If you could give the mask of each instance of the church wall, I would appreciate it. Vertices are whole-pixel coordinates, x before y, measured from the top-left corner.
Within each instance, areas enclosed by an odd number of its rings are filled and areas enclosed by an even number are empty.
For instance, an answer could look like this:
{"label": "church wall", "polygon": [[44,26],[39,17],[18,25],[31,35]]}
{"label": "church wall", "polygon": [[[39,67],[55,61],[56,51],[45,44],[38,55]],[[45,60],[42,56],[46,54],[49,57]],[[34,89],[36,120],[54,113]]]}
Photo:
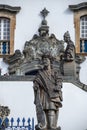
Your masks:
{"label": "church wall", "polygon": [[[20,6],[21,8],[20,12],[17,14],[16,19],[15,40],[14,38],[15,47],[14,45],[15,50],[18,49],[23,50],[24,44],[25,42],[30,40],[33,36],[33,35],[38,33],[38,29],[41,23],[42,19],[40,15],[39,14],[41,10],[45,7],[50,11],[49,15],[47,17],[48,24],[50,28],[50,32],[48,33],[54,33],[59,40],[63,40],[63,36],[64,34],[67,30],[70,32],[71,38],[74,43],[75,39],[75,35],[73,13],[68,9],[68,5],[77,4],[82,2],[84,1],[82,0],[54,0],[4,0],[0,0],[0,4],[5,4],[13,6]],[[63,108],[60,109],[59,122],[59,124],[62,128],[62,130],[85,130],[87,127],[87,101],[86,103],[87,97],[87,93],[81,90],[75,86],[71,84],[65,83],[63,86],[63,93],[64,99],[63,104]],[[34,98],[33,91],[33,84],[29,82],[1,82],[0,85],[0,105],[10,106],[9,107],[11,111],[10,116],[11,118],[12,116],[16,118],[19,116],[20,117],[34,117],[36,123],[35,108],[35,107],[33,103]],[[81,64],[81,67],[80,78],[83,83],[87,84],[87,80],[86,76],[87,70],[87,59],[85,62]],[[0,58],[0,67],[2,70],[2,75],[8,72],[7,68],[8,66]],[[87,0],[86,0],[83,2],[87,2]]]}

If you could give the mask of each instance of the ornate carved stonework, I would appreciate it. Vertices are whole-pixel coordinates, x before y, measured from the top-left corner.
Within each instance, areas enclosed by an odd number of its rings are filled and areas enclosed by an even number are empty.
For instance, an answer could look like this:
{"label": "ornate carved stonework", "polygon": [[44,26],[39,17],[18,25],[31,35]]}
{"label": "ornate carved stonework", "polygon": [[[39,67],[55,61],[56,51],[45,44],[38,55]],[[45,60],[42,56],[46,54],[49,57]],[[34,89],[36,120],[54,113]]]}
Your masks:
{"label": "ornate carved stonework", "polygon": [[[37,118],[38,122],[36,126],[36,130],[61,130],[61,127],[57,127],[57,122],[58,118],[59,108],[62,107],[62,90],[61,92],[62,86],[62,82],[69,82],[74,84],[80,88],[86,91],[87,91],[87,85],[84,84],[80,82],[79,78],[80,68],[80,64],[86,59],[83,57],[75,54],[75,47],[73,42],[68,31],[64,33],[64,40],[58,40],[54,34],[49,35],[49,27],[47,24],[46,17],[49,12],[44,8],[41,12],[41,16],[42,14],[43,18],[41,25],[37,32],[40,34],[35,34],[32,39],[26,42],[25,43],[24,47],[23,52],[20,52],[20,50],[16,50],[14,55],[11,56],[6,59],[3,60],[9,64],[8,70],[9,68],[9,76],[4,77],[4,79],[11,80],[23,81],[26,80],[33,81],[34,87],[33,85],[34,91],[35,100],[34,102],[36,106],[36,110]],[[66,41],[67,45],[65,49],[64,50],[64,45]]]}
{"label": "ornate carved stonework", "polygon": [[[14,54],[13,55],[3,60],[9,64],[8,71],[9,69],[9,76],[0,76],[0,80],[5,81],[5,80],[8,81],[8,80],[13,81],[21,81],[19,80],[25,81],[29,80],[29,81],[33,80],[38,71],[39,70],[43,68],[42,60],[42,56],[44,55],[48,55],[52,57],[53,59],[52,65],[53,69],[57,71],[62,77],[63,78],[63,82],[69,82],[75,84],[80,88],[86,91],[87,91],[87,86],[80,82],[79,77],[80,69],[80,65],[83,61],[84,63],[85,58],[84,56],[80,56],[76,54],[75,53],[75,48],[74,44],[71,39],[69,32],[64,33],[64,40],[58,40],[54,34],[49,35],[49,26],[47,25],[46,16],[48,15],[49,11],[45,10],[47,9],[45,7],[41,12],[41,14],[43,18],[40,28],[38,30],[38,34],[35,34],[31,40],[25,42],[23,52],[20,52],[20,50],[16,50]],[[66,49],[64,49],[64,44],[66,41],[67,45]],[[84,86],[86,87],[83,87]]]}
{"label": "ornate carved stonework", "polygon": [[26,60],[26,59],[30,61],[31,59],[31,61],[36,59],[41,60],[42,55],[51,55],[54,59],[59,61],[60,59],[60,55],[61,57],[62,52],[64,52],[64,44],[63,44],[64,42],[57,39],[55,35],[53,34],[52,33],[49,37],[49,26],[47,26],[47,20],[46,22],[45,18],[47,15],[49,11],[48,11],[44,8],[41,12],[42,15],[44,19],[42,20],[41,27],[38,29],[39,35],[35,34],[31,40],[26,42],[24,46],[24,48],[23,52],[25,60]]}
{"label": "ornate carved stonework", "polygon": [[7,127],[5,123],[5,119],[6,119],[8,115],[9,117],[10,112],[9,108],[6,106],[0,106],[0,118],[2,121],[2,128],[0,128],[0,130],[5,129]]}
{"label": "ornate carved stonework", "polygon": [[56,60],[60,60],[61,53],[64,51],[64,47],[63,42],[58,40],[58,38],[57,40],[55,36],[53,33],[50,37],[49,34],[46,38],[41,36],[41,35],[40,33],[38,37],[38,35],[34,35],[34,37],[30,41],[25,43],[24,49],[23,52],[25,59],[26,61],[26,59],[30,61],[34,60],[36,59],[41,60],[42,55],[46,54],[47,55],[52,55],[50,56],[55,57]]}

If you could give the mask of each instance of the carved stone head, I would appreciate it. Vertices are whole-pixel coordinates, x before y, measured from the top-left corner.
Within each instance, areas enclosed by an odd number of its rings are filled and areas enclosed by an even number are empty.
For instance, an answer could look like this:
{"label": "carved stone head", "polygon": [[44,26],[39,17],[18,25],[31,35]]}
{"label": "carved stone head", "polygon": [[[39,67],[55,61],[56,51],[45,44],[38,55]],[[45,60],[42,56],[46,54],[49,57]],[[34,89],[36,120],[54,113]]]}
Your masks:
{"label": "carved stone head", "polygon": [[67,44],[70,40],[70,35],[68,31],[64,33],[64,40]]}
{"label": "carved stone head", "polygon": [[44,67],[44,69],[48,69],[51,65],[51,62],[49,57],[45,55],[43,55],[42,58],[42,63]]}

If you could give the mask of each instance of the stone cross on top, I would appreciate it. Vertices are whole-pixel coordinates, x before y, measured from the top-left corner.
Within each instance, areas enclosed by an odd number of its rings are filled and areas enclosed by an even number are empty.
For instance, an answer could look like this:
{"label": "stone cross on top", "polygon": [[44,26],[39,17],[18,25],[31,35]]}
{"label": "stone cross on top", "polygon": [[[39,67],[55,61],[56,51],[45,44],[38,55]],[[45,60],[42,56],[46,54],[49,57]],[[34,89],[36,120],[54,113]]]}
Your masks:
{"label": "stone cross on top", "polygon": [[49,12],[45,7],[41,12],[40,12],[43,18],[45,19]]}

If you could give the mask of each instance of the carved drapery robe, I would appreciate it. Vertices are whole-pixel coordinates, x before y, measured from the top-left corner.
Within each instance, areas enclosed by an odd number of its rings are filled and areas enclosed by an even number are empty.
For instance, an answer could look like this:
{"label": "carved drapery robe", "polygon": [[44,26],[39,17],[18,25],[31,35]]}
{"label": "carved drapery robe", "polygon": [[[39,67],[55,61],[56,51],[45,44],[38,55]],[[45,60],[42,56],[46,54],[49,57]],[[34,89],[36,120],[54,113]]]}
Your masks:
{"label": "carved drapery robe", "polygon": [[[37,90],[39,89],[40,92],[39,95],[40,93],[39,98],[41,99],[39,99],[42,106],[43,110],[53,110],[51,109],[55,110],[58,110],[59,107],[62,107],[62,102],[61,104],[62,98],[62,91],[61,93],[62,82],[60,81],[57,82],[59,83],[55,84],[55,80],[54,75],[49,75],[46,70],[41,70],[43,71],[39,71],[34,81],[35,84],[34,89]],[[38,97],[35,97],[35,105],[36,103],[37,98],[36,100],[36,98]],[[37,93],[37,91],[34,92]]]}
{"label": "carved drapery robe", "polygon": [[75,48],[74,44],[70,39],[69,43],[66,48],[65,53],[65,57],[66,61],[73,61],[75,57]]}

